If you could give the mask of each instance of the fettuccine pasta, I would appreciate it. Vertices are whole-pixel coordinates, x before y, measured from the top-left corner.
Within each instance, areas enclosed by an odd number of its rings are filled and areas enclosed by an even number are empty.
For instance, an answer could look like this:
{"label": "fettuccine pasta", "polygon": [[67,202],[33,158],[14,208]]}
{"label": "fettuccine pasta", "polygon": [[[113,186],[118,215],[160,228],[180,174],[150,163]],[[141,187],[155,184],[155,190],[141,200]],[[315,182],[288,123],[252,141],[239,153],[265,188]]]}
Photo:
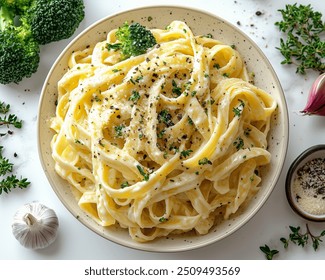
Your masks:
{"label": "fettuccine pasta", "polygon": [[271,155],[267,150],[267,138],[271,123],[271,117],[276,108],[276,103],[272,96],[251,83],[241,56],[234,48],[208,36],[195,36],[185,22],[173,21],[165,30],[155,29],[151,30],[158,44],[142,55],[122,60],[119,51],[106,49],[106,43],[116,43],[116,29],[109,32],[104,41],[72,53],[69,62],[69,69],[58,83],[58,97],[55,117],[51,121],[51,127],[55,132],[51,145],[56,172],[70,184],[81,208],[101,225],[107,227],[115,224],[128,229],[131,237],[136,241],[145,242],[164,236],[192,231],[198,234],[206,234],[220,219],[227,219],[257,193],[261,179],[259,171],[260,167],[269,164]]}

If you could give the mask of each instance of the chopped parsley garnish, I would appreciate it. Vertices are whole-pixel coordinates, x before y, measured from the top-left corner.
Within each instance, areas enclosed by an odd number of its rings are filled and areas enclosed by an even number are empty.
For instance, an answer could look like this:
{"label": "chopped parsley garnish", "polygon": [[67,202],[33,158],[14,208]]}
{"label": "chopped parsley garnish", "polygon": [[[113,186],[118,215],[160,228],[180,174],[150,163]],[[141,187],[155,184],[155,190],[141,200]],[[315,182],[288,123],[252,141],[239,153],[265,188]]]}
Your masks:
{"label": "chopped parsley garnish", "polygon": [[234,107],[232,111],[234,112],[235,116],[240,117],[244,108],[245,104],[242,100],[238,100],[240,101],[240,104],[236,107]]}
{"label": "chopped parsley garnish", "polygon": [[138,76],[135,80],[136,83],[139,83],[143,78],[142,74],[141,76]]}
{"label": "chopped parsley garnish", "polygon": [[193,150],[189,149],[190,150],[185,150],[181,151],[180,156],[180,158],[185,158],[189,156],[191,152],[192,154]]}
{"label": "chopped parsley garnish", "polygon": [[129,187],[129,183],[126,181],[127,182],[123,182],[121,185],[121,187],[122,189],[126,187]]}
{"label": "chopped parsley garnish", "polygon": [[115,136],[119,138],[123,136],[123,131],[125,127],[123,124],[121,125],[115,126]]}
{"label": "chopped parsley garnish", "polygon": [[236,147],[237,151],[243,148],[244,146],[244,142],[242,138],[241,137],[237,137],[233,143],[234,146]]}
{"label": "chopped parsley garnish", "polygon": [[164,123],[167,127],[173,126],[174,124],[172,120],[172,116],[171,115],[168,111],[169,110],[163,109],[165,110],[160,111],[158,115],[158,120],[160,123]]}
{"label": "chopped parsley garnish", "polygon": [[143,168],[141,167],[143,166],[138,165],[136,166],[140,174],[144,177],[144,181],[148,181],[149,179],[149,174],[145,172]]}
{"label": "chopped parsley garnish", "polygon": [[210,33],[207,34],[202,36],[202,37],[209,38],[213,38],[213,35]]}
{"label": "chopped parsley garnish", "polygon": [[172,80],[172,87],[173,85],[172,89],[173,95],[174,93],[177,97],[181,95],[182,91],[181,87],[179,87],[175,81],[176,80]]}
{"label": "chopped parsley garnish", "polygon": [[140,95],[138,91],[134,90],[133,89],[131,96],[129,97],[129,101],[132,101],[135,105],[140,98]]}
{"label": "chopped parsley garnish", "polygon": [[162,130],[157,133],[157,137],[160,139],[162,139],[166,131],[164,129]]}
{"label": "chopped parsley garnish", "polygon": [[200,159],[198,163],[200,165],[204,165],[208,164],[212,165],[212,163],[208,158],[204,157],[205,158]]}

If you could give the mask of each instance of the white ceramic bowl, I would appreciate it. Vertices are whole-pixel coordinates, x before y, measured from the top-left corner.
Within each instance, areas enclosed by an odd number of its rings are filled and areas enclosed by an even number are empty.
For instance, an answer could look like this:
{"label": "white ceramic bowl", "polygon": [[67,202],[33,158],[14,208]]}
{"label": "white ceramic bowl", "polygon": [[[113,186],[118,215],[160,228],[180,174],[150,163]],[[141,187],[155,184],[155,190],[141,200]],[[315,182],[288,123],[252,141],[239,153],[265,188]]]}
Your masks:
{"label": "white ceramic bowl", "polygon": [[[301,177],[302,177],[300,169],[306,169],[305,165],[312,161],[316,161],[312,168],[323,170],[322,166],[318,165],[319,162],[318,159],[325,161],[325,144],[319,144],[311,147],[307,149],[298,156],[292,163],[288,171],[286,179],[286,194],[289,204],[294,211],[302,217],[307,220],[318,222],[325,222],[325,216],[324,212],[318,213],[319,209],[324,210],[324,199],[325,195],[323,193],[316,199],[308,195],[308,196],[303,198],[298,195],[299,192],[302,192],[302,188],[299,188],[298,193],[295,187],[295,181]],[[312,175],[312,171],[308,171],[309,176],[316,177]],[[323,184],[321,188],[323,189]]]}
{"label": "white ceramic bowl", "polygon": [[[171,252],[184,251],[201,247],[219,241],[237,230],[253,217],[266,201],[276,184],[282,169],[287,149],[288,139],[288,120],[287,109],[284,95],[277,77],[271,65],[262,52],[253,41],[236,27],[217,16],[202,11],[189,8],[170,6],[156,6],[135,9],[108,16],[92,25],[84,31],[68,45],[53,65],[44,84],[39,106],[38,132],[39,150],[40,159],[46,175],[54,191],[65,206],[79,221],[102,237],[122,245],[137,249],[155,252]],[[270,133],[268,148],[272,155],[271,163],[264,172],[259,192],[244,210],[229,219],[211,230],[208,234],[200,236],[193,235],[189,236],[174,236],[170,238],[163,238],[147,243],[137,243],[130,238],[127,231],[115,227],[103,228],[85,214],[78,206],[76,201],[68,187],[66,182],[57,175],[54,170],[54,164],[51,154],[50,143],[53,133],[49,127],[49,119],[55,115],[55,103],[57,96],[57,83],[66,70],[67,61],[71,51],[83,48],[88,45],[104,39],[107,31],[121,26],[125,21],[129,22],[133,20],[151,28],[163,28],[175,19],[185,21],[192,29],[194,34],[201,35],[210,33],[219,40],[230,45],[235,45],[247,64],[248,70],[255,72],[255,84],[270,93],[276,100],[278,104],[277,114],[273,121]]]}

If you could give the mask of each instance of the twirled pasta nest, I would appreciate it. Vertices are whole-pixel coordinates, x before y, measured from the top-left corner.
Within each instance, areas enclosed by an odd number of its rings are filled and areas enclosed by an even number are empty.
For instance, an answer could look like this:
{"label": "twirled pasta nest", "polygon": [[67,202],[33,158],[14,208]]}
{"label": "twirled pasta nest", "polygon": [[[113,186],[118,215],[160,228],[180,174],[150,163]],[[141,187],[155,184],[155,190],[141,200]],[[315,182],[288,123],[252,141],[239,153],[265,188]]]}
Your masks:
{"label": "twirled pasta nest", "polygon": [[106,40],[95,45],[72,53],[69,63],[69,69],[59,82],[56,115],[51,121],[51,126],[56,133],[51,144],[57,173],[69,182],[82,208],[101,225],[106,227],[117,223],[128,230],[133,239],[143,242],[171,234],[177,234],[194,230],[199,234],[206,234],[220,217],[226,219],[238,210],[242,204],[256,194],[261,179],[257,170],[270,162],[270,154],[267,150],[267,137],[270,127],[271,114],[276,110],[276,103],[272,96],[250,83],[243,60],[234,48],[208,36],[194,36],[191,30],[183,21],[173,21],[166,30],[152,29],[158,44],[145,54],[121,61],[119,52],[106,49],[105,44],[115,42],[115,30],[109,32]]}

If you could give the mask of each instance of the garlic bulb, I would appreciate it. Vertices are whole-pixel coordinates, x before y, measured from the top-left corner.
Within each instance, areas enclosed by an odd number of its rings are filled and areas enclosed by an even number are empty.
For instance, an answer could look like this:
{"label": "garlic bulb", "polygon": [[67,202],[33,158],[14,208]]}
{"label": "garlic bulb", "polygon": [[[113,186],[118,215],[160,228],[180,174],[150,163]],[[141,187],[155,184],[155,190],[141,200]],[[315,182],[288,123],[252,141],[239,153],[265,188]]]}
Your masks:
{"label": "garlic bulb", "polygon": [[304,114],[310,115],[312,114],[316,115],[325,116],[325,73],[323,73],[315,80],[310,90],[306,106],[305,107],[301,112]]}
{"label": "garlic bulb", "polygon": [[48,246],[55,241],[57,235],[57,231],[59,224],[58,219],[56,214],[53,210],[42,204],[37,202],[26,204],[19,208],[15,214],[14,219],[12,225],[12,232],[15,237],[24,247],[34,249],[40,249],[44,248]]}

